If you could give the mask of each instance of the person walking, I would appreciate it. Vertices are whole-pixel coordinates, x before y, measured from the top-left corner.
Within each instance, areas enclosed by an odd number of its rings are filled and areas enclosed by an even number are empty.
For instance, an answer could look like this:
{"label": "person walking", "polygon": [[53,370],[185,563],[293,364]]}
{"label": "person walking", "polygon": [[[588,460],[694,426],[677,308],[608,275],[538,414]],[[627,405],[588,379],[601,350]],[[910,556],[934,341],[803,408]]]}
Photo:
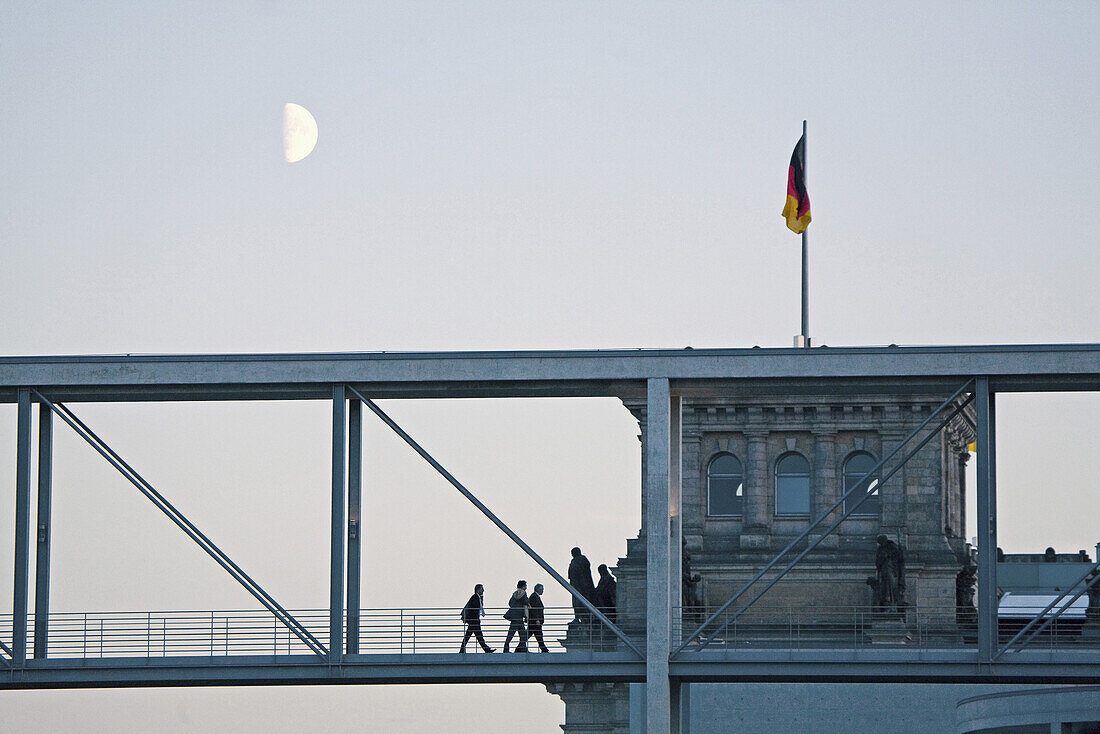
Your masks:
{"label": "person walking", "polygon": [[482,583],[474,586],[474,593],[462,609],[461,620],[467,625],[460,649],[460,653],[465,653],[467,644],[471,636],[475,637],[477,641],[486,653],[491,653],[495,650],[488,646],[484,639],[481,627],[481,619],[485,614],[483,599],[484,589]]}
{"label": "person walking", "polygon": [[529,638],[532,637],[537,641],[540,652],[545,653],[549,651],[545,644],[542,630],[544,622],[544,604],[541,598],[544,588],[542,584],[536,584],[533,588],[533,592],[529,597]]}
{"label": "person walking", "polygon": [[527,631],[525,623],[527,617],[528,597],[526,592],[527,584],[526,580],[519,580],[517,584],[517,588],[508,601],[509,610],[502,616],[510,621],[503,652],[508,654],[510,641],[518,632],[519,638],[515,652],[527,652]]}

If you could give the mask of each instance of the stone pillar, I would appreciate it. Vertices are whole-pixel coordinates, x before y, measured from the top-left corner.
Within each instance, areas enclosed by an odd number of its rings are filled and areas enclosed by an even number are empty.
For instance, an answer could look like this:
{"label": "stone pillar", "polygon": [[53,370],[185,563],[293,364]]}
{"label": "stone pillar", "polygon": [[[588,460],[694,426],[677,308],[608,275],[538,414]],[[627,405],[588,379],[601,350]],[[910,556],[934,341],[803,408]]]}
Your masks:
{"label": "stone pillar", "polygon": [[771,485],[768,474],[767,432],[745,433],[748,443],[744,471],[744,522],[741,537],[741,548],[767,548],[769,544],[771,519],[770,502]]}
{"label": "stone pillar", "polygon": [[630,718],[629,683],[561,683],[545,685],[549,692],[560,697],[566,705],[565,723],[560,727],[565,734],[629,734]]}
{"label": "stone pillar", "polygon": [[[823,515],[828,508],[839,499],[841,493],[838,484],[835,450],[835,433],[814,433],[814,456],[811,507],[811,519],[814,520]],[[839,530],[824,538],[819,548],[839,548]],[[839,507],[825,522],[820,532],[825,531],[840,514]]]}
{"label": "stone pillar", "polygon": [[688,538],[689,550],[695,545],[692,541],[702,535],[706,506],[705,486],[700,476],[700,436],[696,429],[689,434],[685,433],[682,437],[682,451],[681,498],[683,535]]}
{"label": "stone pillar", "polygon": [[[902,467],[897,473],[884,484],[880,490],[882,506],[881,532],[898,539],[902,529],[906,527],[906,467]],[[907,434],[901,432],[891,431],[881,433],[881,450],[883,457],[895,448]],[[905,455],[904,451],[898,454],[882,468],[881,475],[885,476]]]}

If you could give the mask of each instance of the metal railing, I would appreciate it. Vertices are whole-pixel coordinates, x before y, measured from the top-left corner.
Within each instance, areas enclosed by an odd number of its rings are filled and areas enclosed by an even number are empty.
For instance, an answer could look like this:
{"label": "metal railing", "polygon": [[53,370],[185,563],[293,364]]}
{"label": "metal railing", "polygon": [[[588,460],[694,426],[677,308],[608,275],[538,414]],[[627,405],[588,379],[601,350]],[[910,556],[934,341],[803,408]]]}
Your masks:
{"label": "metal railing", "polygon": [[[909,606],[903,612],[878,610],[869,606],[821,606],[820,605],[754,606],[752,611],[721,629],[718,622],[707,633],[720,632],[708,649],[821,649],[864,649],[896,646],[914,649],[941,649],[977,647],[977,615],[974,607]],[[1057,616],[1031,645],[1031,649],[1100,649],[1100,624],[1088,621],[1082,604]],[[715,611],[713,607],[683,607],[673,615],[673,641],[683,641]],[[1013,607],[1011,617],[1002,613],[998,620],[998,635],[1002,643],[1009,640],[1032,619],[1044,611],[1042,604],[1033,607]]]}
{"label": "metal railing", "polygon": [[[47,656],[51,658],[158,657],[181,656],[303,655],[314,652],[270,613],[259,610],[230,610],[222,611],[181,611],[52,613],[49,619]],[[405,608],[401,609],[365,609],[360,612],[360,654],[458,653],[465,631],[458,608]],[[572,607],[546,607],[542,633],[549,652],[615,649],[619,641],[596,621],[570,624],[575,616]],[[505,608],[488,608],[480,626],[488,645],[502,652],[509,624],[503,617]],[[292,610],[291,614],[318,639],[328,645],[329,610]],[[12,614],[0,615],[0,639],[11,640]],[[469,653],[482,652],[473,636],[465,647]],[[539,645],[533,637],[528,640],[528,651],[537,652]],[[518,635],[510,642],[513,650],[519,643]],[[34,627],[32,614],[29,629]]]}

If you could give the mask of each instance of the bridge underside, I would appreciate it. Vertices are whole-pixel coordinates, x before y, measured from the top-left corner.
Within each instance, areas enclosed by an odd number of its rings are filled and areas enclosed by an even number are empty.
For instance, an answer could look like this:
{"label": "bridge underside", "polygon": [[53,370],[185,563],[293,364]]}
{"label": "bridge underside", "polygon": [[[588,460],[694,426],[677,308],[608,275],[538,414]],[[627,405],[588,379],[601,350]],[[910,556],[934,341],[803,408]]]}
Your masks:
{"label": "bridge underside", "polygon": [[[210,657],[205,656],[50,659],[29,661],[25,668],[0,671],[0,689],[171,687],[232,685],[362,685],[373,684],[646,682],[646,662],[629,652],[576,652],[557,654],[439,654],[345,655],[340,664],[332,664],[314,655]],[[683,655],[669,665],[669,678],[679,682],[777,682],[1044,683],[1056,680],[1061,683],[1100,684],[1100,652],[1066,652],[1022,651],[1007,662],[980,663],[975,651],[925,650],[917,654],[902,650],[793,650],[789,651],[705,651]]]}

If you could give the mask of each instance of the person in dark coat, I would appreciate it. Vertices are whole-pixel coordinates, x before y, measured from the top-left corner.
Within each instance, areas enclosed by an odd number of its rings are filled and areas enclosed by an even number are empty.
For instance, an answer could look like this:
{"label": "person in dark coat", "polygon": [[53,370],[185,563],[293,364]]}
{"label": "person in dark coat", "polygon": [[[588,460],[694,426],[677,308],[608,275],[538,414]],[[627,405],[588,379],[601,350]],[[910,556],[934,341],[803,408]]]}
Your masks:
{"label": "person in dark coat", "polygon": [[526,592],[527,584],[525,580],[519,580],[517,584],[517,588],[508,601],[509,610],[502,616],[510,621],[503,652],[508,654],[510,641],[518,632],[519,640],[515,652],[527,652],[527,640],[528,636],[525,622],[527,617],[528,597]]}
{"label": "person in dark coat", "polygon": [[[595,605],[596,591],[592,579],[590,562],[582,553],[580,547],[574,547],[571,552],[572,558],[568,570],[568,581],[584,598]],[[578,599],[574,598],[572,602],[575,615],[575,621],[590,620],[591,616],[587,609]]]}
{"label": "person in dark coat", "polygon": [[545,644],[542,630],[544,622],[544,604],[541,599],[544,588],[542,584],[536,584],[533,588],[533,593],[528,597],[529,609],[528,621],[529,627],[529,638],[533,638],[537,641],[540,652],[545,653],[549,651]]}
{"label": "person in dark coat", "polygon": [[617,585],[616,579],[611,575],[606,564],[601,564],[598,568],[600,579],[595,591],[596,603],[597,607],[613,624],[616,620],[616,607]]}
{"label": "person in dark coat", "polygon": [[467,644],[471,636],[475,637],[477,641],[486,653],[491,653],[495,650],[488,646],[484,639],[481,627],[481,618],[485,615],[483,599],[484,588],[482,584],[477,584],[474,588],[474,593],[463,608],[460,616],[467,627],[461,645],[460,652],[465,653]]}

